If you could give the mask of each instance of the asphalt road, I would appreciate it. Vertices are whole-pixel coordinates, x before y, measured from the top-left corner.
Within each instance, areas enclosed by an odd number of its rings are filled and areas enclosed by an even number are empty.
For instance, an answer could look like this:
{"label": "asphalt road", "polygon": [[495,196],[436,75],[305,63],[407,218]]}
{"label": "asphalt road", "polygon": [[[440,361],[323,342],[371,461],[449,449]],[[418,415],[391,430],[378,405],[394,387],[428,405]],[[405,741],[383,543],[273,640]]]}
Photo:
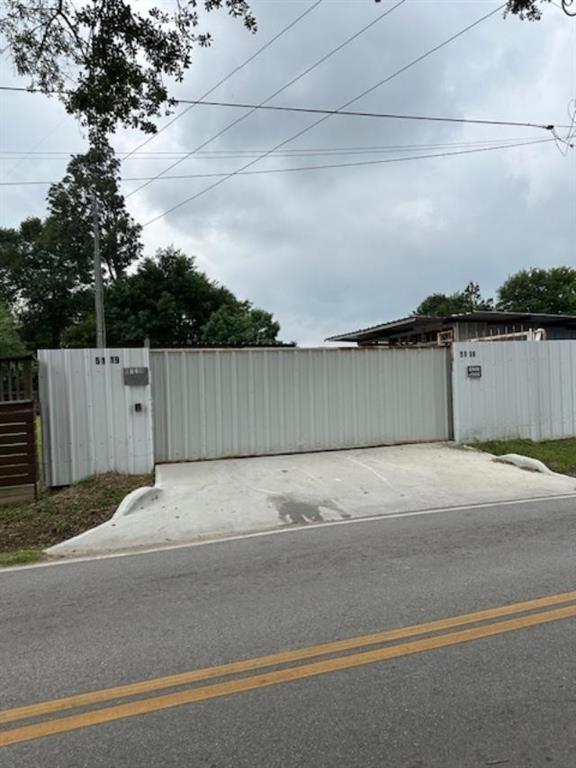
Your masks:
{"label": "asphalt road", "polygon": [[[293,768],[473,768],[480,766],[575,768],[576,762],[576,595],[556,597],[576,589],[576,500],[555,500],[332,526],[164,552],[0,573],[0,745],[1,768]],[[14,709],[93,691],[85,700],[44,705],[35,711]],[[149,680],[148,686],[109,693],[104,689]],[[253,659],[246,666],[223,668],[228,663]],[[346,646],[315,647],[350,638]],[[400,628],[394,635],[365,636]],[[219,667],[206,673],[193,672],[206,667]],[[275,655],[303,648],[301,654]],[[164,678],[191,672],[175,681]]]}

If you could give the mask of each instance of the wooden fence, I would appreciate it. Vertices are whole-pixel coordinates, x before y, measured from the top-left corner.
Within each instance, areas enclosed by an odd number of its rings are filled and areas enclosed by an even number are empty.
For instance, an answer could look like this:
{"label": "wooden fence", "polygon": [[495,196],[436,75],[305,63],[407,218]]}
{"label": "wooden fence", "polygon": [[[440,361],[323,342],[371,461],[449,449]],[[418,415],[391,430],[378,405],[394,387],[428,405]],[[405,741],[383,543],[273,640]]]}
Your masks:
{"label": "wooden fence", "polygon": [[36,495],[37,485],[37,463],[35,439],[35,404],[33,394],[33,357],[0,358],[0,504],[9,503]]}

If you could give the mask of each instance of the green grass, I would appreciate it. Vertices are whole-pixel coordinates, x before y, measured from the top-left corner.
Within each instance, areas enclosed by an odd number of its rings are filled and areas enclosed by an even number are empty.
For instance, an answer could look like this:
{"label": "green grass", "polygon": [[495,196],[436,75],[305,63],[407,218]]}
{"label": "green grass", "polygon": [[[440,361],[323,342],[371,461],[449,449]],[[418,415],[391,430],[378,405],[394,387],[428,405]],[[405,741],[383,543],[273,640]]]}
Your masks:
{"label": "green grass", "polygon": [[473,443],[472,447],[498,455],[513,453],[519,454],[540,460],[552,470],[559,473],[576,476],[576,438],[536,442],[521,439],[498,441],[492,441]]}
{"label": "green grass", "polygon": [[43,560],[44,556],[42,550],[32,549],[21,549],[17,550],[5,552],[0,552],[0,567],[5,567],[9,566],[22,565],[37,562]]}
{"label": "green grass", "polygon": [[108,473],[88,478],[66,489],[54,492],[44,492],[37,501],[6,505],[0,505],[0,565],[15,565],[15,559],[19,562],[28,562],[42,557],[41,550],[85,531],[104,522],[110,518],[125,495],[138,487],[151,484],[152,479],[150,475],[138,476]]}

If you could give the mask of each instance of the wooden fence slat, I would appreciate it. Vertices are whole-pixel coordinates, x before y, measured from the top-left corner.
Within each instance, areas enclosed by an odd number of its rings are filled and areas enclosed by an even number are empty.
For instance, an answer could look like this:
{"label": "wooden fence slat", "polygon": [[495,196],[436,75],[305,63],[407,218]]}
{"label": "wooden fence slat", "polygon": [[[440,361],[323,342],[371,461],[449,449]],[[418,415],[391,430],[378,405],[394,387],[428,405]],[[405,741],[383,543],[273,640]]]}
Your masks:
{"label": "wooden fence slat", "polygon": [[34,422],[34,414],[32,413],[25,414],[19,413],[4,413],[0,412],[0,421],[2,424],[14,426],[28,426]]}
{"label": "wooden fence slat", "polygon": [[35,475],[31,473],[16,476],[8,477],[0,477],[0,487],[9,487],[21,485],[25,485],[34,484],[36,481]]}
{"label": "wooden fence slat", "polygon": [[23,424],[2,424],[0,421],[0,437],[4,437],[8,438],[12,436],[21,436],[29,439],[35,435],[35,426],[33,423]]}
{"label": "wooden fence slat", "polygon": [[0,445],[0,464],[3,464],[8,457],[19,456],[32,456],[34,452],[33,447],[28,443],[23,443],[25,444]]}
{"label": "wooden fence slat", "polygon": [[10,424],[6,424],[2,422],[0,424],[0,435],[21,434],[28,434],[31,430],[31,423]]}
{"label": "wooden fence slat", "polygon": [[0,474],[0,482],[3,486],[10,485],[17,485],[21,483],[35,482],[35,474],[25,467],[19,469],[19,471],[9,475]]}
{"label": "wooden fence slat", "polygon": [[34,439],[33,433],[13,433],[4,435],[0,434],[0,453],[2,453],[2,447],[5,446],[19,445],[23,444],[30,445]]}
{"label": "wooden fence slat", "polygon": [[13,474],[21,474],[21,473],[34,470],[28,457],[12,457],[9,459],[8,458],[0,463],[0,476],[4,477]]}
{"label": "wooden fence slat", "polygon": [[34,446],[29,443],[28,444],[16,445],[8,445],[0,446],[0,465],[5,464],[10,457],[21,455],[32,456],[34,455]]}
{"label": "wooden fence slat", "polygon": [[6,475],[18,468],[19,472],[23,466],[25,468],[33,469],[30,455],[22,454],[24,455],[15,455],[3,457],[0,456],[0,475]]}
{"label": "wooden fence slat", "polygon": [[34,415],[32,408],[22,407],[21,405],[19,408],[17,403],[12,403],[10,408],[0,408],[0,413],[2,417],[9,418],[13,418],[17,420],[21,420],[26,421],[29,417]]}
{"label": "wooden fence slat", "polygon": [[[19,424],[21,425],[30,424],[30,417],[32,415],[31,413],[27,415],[22,415],[16,416],[14,422],[17,426]],[[10,424],[11,420],[10,414],[4,413],[0,410],[0,428],[4,426],[4,425],[8,426]]]}
{"label": "wooden fence slat", "polygon": [[28,443],[30,439],[30,433],[22,431],[23,432],[15,432],[5,433],[3,434],[0,430],[0,447],[3,445],[10,445],[24,443]]}
{"label": "wooden fence slat", "polygon": [[0,462],[0,476],[4,477],[16,473],[20,473],[29,471],[32,472],[36,469],[32,465],[29,457],[11,457],[9,462],[8,458],[5,460]]}

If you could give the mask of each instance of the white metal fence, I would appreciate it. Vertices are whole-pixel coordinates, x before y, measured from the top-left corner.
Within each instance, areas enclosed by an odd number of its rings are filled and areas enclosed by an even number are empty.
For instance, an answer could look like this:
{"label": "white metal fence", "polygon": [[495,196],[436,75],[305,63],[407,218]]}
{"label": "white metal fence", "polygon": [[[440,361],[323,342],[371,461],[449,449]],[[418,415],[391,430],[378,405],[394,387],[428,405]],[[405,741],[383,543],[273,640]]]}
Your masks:
{"label": "white metal fence", "polygon": [[[461,342],[449,349],[317,349],[167,350],[128,349],[43,350],[38,353],[46,479],[49,485],[67,485],[95,473],[113,470],[135,474],[151,471],[154,462],[205,459],[365,447],[393,443],[455,439],[460,442],[521,437],[536,440],[576,436],[576,341]],[[150,384],[137,377],[150,368]]]}
{"label": "white metal fence", "polygon": [[152,380],[155,456],[157,462],[314,451],[417,441],[445,440],[451,436],[449,353],[446,349],[351,349],[208,350],[198,351],[155,350],[150,353]]}
{"label": "white metal fence", "polygon": [[40,393],[46,482],[50,486],[69,485],[89,475],[111,471],[139,474],[150,472],[154,465],[150,385],[133,384],[137,379],[130,379],[130,372],[149,365],[149,349],[132,349],[106,349],[42,350],[38,352]]}
{"label": "white metal fence", "polygon": [[576,341],[563,340],[540,342],[533,341],[458,343],[453,346],[454,361],[453,366],[454,431],[456,441],[465,441],[519,438],[541,440],[576,436]]}

